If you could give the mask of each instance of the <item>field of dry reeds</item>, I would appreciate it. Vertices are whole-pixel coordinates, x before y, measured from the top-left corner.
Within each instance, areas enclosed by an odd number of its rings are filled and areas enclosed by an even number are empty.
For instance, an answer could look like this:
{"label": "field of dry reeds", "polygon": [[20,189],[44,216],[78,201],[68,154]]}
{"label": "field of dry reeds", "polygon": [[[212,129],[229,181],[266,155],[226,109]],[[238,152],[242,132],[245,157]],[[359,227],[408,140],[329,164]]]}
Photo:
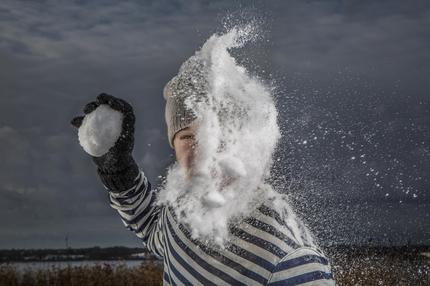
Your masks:
{"label": "field of dry reeds", "polygon": [[106,286],[117,286],[152,285],[162,285],[162,267],[158,264],[142,264],[138,267],[127,267],[126,264],[120,264],[117,266],[112,266],[108,264],[89,266],[71,266],[64,268],[51,267],[50,269],[38,270],[26,269],[19,271],[13,266],[5,264],[0,264],[0,286],[29,286],[33,285],[42,286]]}
{"label": "field of dry reeds", "polygon": [[[406,286],[430,286],[430,258],[420,255],[419,251],[412,251],[408,249],[388,250],[366,249],[355,252],[347,249],[342,250],[338,248],[336,252],[328,253],[332,260],[332,266],[338,286],[381,286],[385,285]],[[162,266],[158,263],[143,263],[138,267],[128,267],[124,264],[113,266],[106,264],[91,266],[78,266],[63,268],[55,268],[40,270],[26,269],[19,271],[11,264],[0,264],[0,286],[36,285],[59,286],[103,286],[162,285]]]}

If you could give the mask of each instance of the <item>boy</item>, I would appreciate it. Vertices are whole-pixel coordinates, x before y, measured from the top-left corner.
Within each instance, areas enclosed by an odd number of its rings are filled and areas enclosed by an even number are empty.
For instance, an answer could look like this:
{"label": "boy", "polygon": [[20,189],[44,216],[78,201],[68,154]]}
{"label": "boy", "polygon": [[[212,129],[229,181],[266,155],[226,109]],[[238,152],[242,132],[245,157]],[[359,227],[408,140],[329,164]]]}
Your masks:
{"label": "boy", "polygon": [[[117,210],[126,227],[136,233],[149,250],[162,259],[164,263],[163,285],[331,285],[335,285],[329,262],[325,256],[313,243],[312,236],[301,222],[297,220],[298,227],[293,229],[273,207],[270,200],[261,203],[251,214],[236,225],[230,227],[231,238],[226,248],[213,247],[198,239],[193,239],[188,227],[180,223],[171,207],[166,206],[162,207],[155,205],[157,194],[134,160],[132,154],[134,143],[134,127],[135,117],[131,105],[121,99],[105,94],[100,94],[96,101],[88,103],[83,110],[86,115],[92,112],[99,106],[105,104],[123,114],[122,129],[121,134],[113,147],[104,155],[92,158],[96,165],[99,176],[109,194],[110,205]],[[167,125],[169,144],[174,149],[177,161],[187,176],[193,176],[193,163],[195,159],[196,135],[195,116],[185,107],[184,98],[172,97],[171,93],[177,87],[169,82],[164,89],[164,97],[166,101],[166,111],[165,116]],[[182,94],[187,94],[187,87],[191,91],[196,81],[190,78],[180,84]],[[84,116],[77,116],[70,122],[77,128],[81,127]]]}

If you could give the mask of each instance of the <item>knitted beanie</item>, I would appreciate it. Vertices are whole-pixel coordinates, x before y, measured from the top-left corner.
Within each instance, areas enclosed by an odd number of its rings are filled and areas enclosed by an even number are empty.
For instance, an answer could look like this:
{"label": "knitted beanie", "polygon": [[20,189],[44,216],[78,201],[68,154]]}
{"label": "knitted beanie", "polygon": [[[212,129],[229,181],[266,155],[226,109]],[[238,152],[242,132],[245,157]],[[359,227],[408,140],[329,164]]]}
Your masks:
{"label": "knitted beanie", "polygon": [[[197,117],[195,112],[192,107],[194,103],[207,99],[208,86],[208,78],[207,65],[198,52],[182,64],[177,75],[170,80],[165,86],[163,90],[163,96],[166,101],[165,112],[165,118],[167,126],[168,138],[170,146],[174,149],[174,145],[173,142],[175,134],[181,130],[192,125]],[[188,106],[186,101],[188,98]]]}

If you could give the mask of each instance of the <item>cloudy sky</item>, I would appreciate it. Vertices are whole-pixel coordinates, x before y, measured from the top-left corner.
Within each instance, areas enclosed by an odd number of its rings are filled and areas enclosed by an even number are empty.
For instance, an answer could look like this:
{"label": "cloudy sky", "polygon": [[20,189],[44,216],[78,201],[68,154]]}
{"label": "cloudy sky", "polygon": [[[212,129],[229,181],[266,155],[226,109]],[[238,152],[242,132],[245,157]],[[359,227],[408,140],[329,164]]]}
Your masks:
{"label": "cloudy sky", "polygon": [[230,14],[233,19],[264,18],[262,41],[237,52],[238,59],[253,73],[273,83],[283,137],[275,156],[279,159],[273,169],[274,181],[280,191],[289,192],[297,209],[324,244],[353,243],[430,244],[430,77],[430,4],[425,1],[127,1],[4,1],[0,3],[0,180],[0,248],[63,248],[66,234],[72,247],[121,245],[140,246],[139,239],[124,228],[114,210],[109,207],[106,193],[96,175],[95,167],[79,145],[76,133],[69,124],[70,119],[82,112],[82,107],[103,91],[124,98],[132,104],[137,116],[135,158],[155,187],[175,157],[168,144],[164,115],[163,86],[177,71],[181,63],[197,50],[211,34],[223,31],[222,21]]}

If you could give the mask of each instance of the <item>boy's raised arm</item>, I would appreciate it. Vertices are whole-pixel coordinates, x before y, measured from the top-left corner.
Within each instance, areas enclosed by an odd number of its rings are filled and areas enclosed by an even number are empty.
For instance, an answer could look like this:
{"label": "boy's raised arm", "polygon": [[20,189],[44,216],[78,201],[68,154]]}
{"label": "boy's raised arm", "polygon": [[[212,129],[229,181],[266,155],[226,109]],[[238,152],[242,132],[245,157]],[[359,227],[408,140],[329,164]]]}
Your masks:
{"label": "boy's raised arm", "polygon": [[160,210],[155,204],[156,195],[145,175],[139,168],[132,156],[132,152],[134,145],[134,128],[135,118],[132,106],[124,100],[103,93],[98,96],[96,101],[88,103],[84,108],[84,116],[79,116],[72,119],[71,124],[79,130],[79,141],[83,148],[92,158],[97,167],[98,174],[104,186],[108,190],[110,205],[117,210],[125,226],[130,230],[134,231],[147,247],[158,256],[163,256],[162,241],[162,234],[159,222]]}

